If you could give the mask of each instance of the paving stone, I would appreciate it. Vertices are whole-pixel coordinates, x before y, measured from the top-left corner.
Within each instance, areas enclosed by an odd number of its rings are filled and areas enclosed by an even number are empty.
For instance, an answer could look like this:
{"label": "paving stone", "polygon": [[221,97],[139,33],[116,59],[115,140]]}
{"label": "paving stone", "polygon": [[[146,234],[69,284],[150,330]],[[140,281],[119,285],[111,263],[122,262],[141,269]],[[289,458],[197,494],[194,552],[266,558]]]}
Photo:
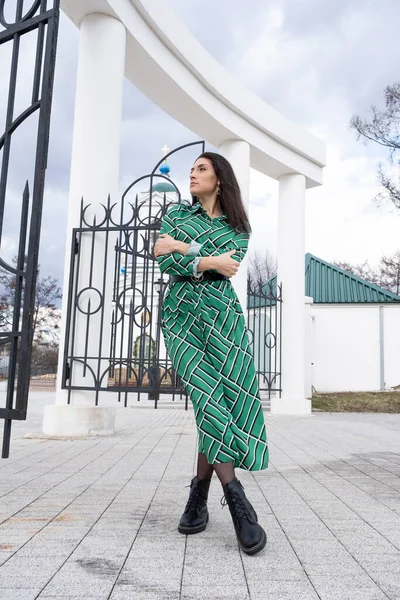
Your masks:
{"label": "paving stone", "polygon": [[88,600],[86,599],[90,597],[97,598],[108,598],[111,592],[113,585],[112,583],[104,584],[93,583],[84,585],[78,580],[72,580],[68,582],[65,581],[59,582],[55,577],[40,594],[40,598],[51,598],[58,597],[66,599],[77,598]]}
{"label": "paving stone", "polygon": [[[63,595],[44,596],[41,594],[39,594],[38,598],[48,598],[48,600],[64,600],[68,597],[68,600],[82,600],[82,596],[69,596]],[[108,600],[110,596],[110,595],[109,591],[101,593],[100,592],[95,596],[85,596],[85,600]]]}
{"label": "paving stone", "polygon": [[20,589],[10,588],[12,589],[1,589],[1,600],[35,600],[40,592],[42,588]]}
{"label": "paving stone", "polygon": [[179,588],[174,591],[168,591],[160,587],[144,588],[131,585],[119,585],[114,588],[109,600],[180,600],[180,590]]}
{"label": "paving stone", "polygon": [[[52,403],[51,394],[41,393],[33,396],[27,421],[14,423],[10,462],[0,461],[0,541],[0,600],[64,599],[111,600],[243,599],[250,600],[363,600],[400,599],[400,415],[336,414],[319,413],[309,417],[266,415],[271,461],[269,470],[251,473],[240,469],[236,472],[268,535],[267,547],[260,553],[251,557],[240,551],[229,511],[221,509],[222,488],[215,475],[209,493],[210,520],[205,531],[195,536],[182,536],[176,529],[188,497],[190,481],[197,464],[197,438],[192,410],[117,408],[116,434],[108,437],[68,441],[27,439],[22,436],[41,427],[43,405]],[[23,571],[26,577],[14,576]]]}
{"label": "paving stone", "polygon": [[374,579],[377,584],[392,600],[400,600],[400,572],[394,573],[389,573],[381,572],[379,573],[374,573]]}
{"label": "paving stone", "polygon": [[183,587],[181,598],[183,600],[206,600],[211,597],[215,600],[250,600],[250,596],[246,585],[240,587],[236,586],[232,587],[220,586],[214,585],[212,581],[208,586],[204,587],[188,586]]}
{"label": "paving stone", "polygon": [[310,579],[314,586],[321,600],[355,600],[387,600],[385,593],[365,573],[364,575],[348,577],[322,577],[310,575]]}
{"label": "paving stone", "polygon": [[386,553],[378,555],[371,553],[370,555],[360,558],[360,563],[366,571],[374,574],[382,572],[387,573],[396,573],[400,576],[400,553],[393,555],[386,554]]}
{"label": "paving stone", "polygon": [[21,589],[42,588],[47,584],[51,576],[47,575],[33,574],[27,574],[22,577],[20,573],[7,571],[2,567],[0,571],[0,590],[2,591],[6,589]]}
{"label": "paving stone", "polygon": [[262,584],[259,580],[256,584],[249,583],[249,587],[252,600],[262,600],[265,598],[268,600],[318,600],[318,596],[309,580],[306,578],[299,581],[271,581],[266,578]]}

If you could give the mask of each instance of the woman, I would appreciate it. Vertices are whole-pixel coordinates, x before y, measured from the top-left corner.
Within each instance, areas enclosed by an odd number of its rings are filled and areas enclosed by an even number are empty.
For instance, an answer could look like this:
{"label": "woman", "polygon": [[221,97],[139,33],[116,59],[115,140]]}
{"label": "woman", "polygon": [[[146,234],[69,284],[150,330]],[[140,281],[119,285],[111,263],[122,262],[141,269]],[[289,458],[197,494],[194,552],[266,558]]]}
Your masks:
{"label": "woman", "polygon": [[171,275],[170,284],[162,305],[161,324],[166,347],[174,368],[181,378],[193,405],[198,434],[198,454],[197,475],[191,480],[189,499],[177,530],[184,534],[197,533],[204,530],[209,519],[207,500],[211,477],[215,469],[223,488],[225,500],[229,507],[240,547],[248,554],[255,554],[264,548],[266,541],[265,530],[257,523],[257,515],[244,493],[244,488],[235,476],[235,467],[251,471],[266,469],[268,465],[268,446],[256,374],[242,309],[230,280],[238,271],[240,263],[247,251],[250,229],[237,181],[230,163],[220,155],[205,151],[195,162],[190,174],[190,188],[193,204],[181,203],[172,205],[165,214],[154,250],[161,271]]}

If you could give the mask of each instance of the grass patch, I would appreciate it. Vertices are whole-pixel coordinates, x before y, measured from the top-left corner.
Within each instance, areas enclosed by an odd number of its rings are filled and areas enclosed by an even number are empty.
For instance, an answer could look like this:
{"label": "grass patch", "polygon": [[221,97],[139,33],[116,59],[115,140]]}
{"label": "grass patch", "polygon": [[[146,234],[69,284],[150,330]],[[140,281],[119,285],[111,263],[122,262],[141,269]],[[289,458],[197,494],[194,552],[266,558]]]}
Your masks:
{"label": "grass patch", "polygon": [[315,410],[329,412],[361,412],[400,413],[400,391],[387,391],[385,392],[352,392],[326,393],[314,394],[312,398],[312,409]]}

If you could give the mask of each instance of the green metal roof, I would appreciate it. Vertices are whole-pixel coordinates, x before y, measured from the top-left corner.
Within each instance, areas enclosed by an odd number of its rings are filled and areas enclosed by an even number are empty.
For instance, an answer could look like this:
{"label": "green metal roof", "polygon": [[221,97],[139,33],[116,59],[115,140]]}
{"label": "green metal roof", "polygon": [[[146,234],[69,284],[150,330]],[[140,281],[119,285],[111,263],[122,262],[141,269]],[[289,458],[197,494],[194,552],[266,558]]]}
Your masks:
{"label": "green metal roof", "polygon": [[[305,294],[313,299],[314,303],[375,303],[400,302],[399,296],[360,278],[308,253],[305,258]],[[269,295],[271,287],[274,295],[276,295],[277,275],[263,285],[262,294],[257,298],[250,297],[250,308],[275,304],[274,300],[261,297],[265,295]]]}
{"label": "green metal roof", "polygon": [[400,296],[399,296],[328,263],[316,257],[309,253],[306,253],[306,295],[312,297],[315,303],[343,303],[400,302]]}

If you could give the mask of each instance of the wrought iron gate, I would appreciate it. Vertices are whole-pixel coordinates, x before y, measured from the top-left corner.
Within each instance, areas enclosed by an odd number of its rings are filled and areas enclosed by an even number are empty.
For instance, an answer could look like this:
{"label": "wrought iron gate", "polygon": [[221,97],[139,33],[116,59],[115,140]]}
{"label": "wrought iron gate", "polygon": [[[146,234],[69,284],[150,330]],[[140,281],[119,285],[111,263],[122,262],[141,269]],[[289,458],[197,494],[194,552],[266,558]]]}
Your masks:
{"label": "wrought iron gate", "polygon": [[[5,402],[5,407],[0,407],[0,418],[5,419],[2,458],[8,458],[12,420],[26,420],[33,328],[33,311],[35,296],[43,196],[48,149],[49,128],[57,42],[59,14],[59,0],[50,1],[46,0],[15,1],[0,0],[0,54],[4,66],[6,64],[5,53],[8,47],[10,51],[9,88],[6,104],[4,133],[0,138],[0,149],[2,153],[0,183],[0,241],[4,235],[4,215],[7,202],[8,177],[13,135],[34,113],[38,113],[36,152],[32,189],[30,193],[28,181],[21,193],[19,234],[16,243],[18,250],[16,264],[5,258],[2,251],[0,259],[0,272],[14,278],[14,301],[1,306],[0,339],[0,349],[3,355],[8,357],[8,372]],[[27,35],[36,36],[35,59],[32,72],[32,88],[30,101],[25,102],[23,109],[17,115],[16,100],[18,93],[18,77],[21,78],[21,42]]]}
{"label": "wrought iron gate", "polygon": [[[138,178],[126,189],[119,204],[112,204],[110,198],[102,207],[101,215],[82,201],[79,226],[73,230],[62,387],[68,390],[68,403],[73,389],[94,392],[94,404],[98,406],[101,392],[117,392],[119,402],[127,406],[130,393],[135,392],[138,402],[143,394],[153,401],[156,409],[161,394],[184,397],[186,410],[188,406],[188,397],[166,351],[160,325],[161,307],[169,277],[161,272],[152,252],[161,224],[161,220],[169,205],[181,201],[181,193],[168,174],[167,158],[183,150],[195,147],[197,156],[204,148],[204,142],[195,142],[175,149],[158,162],[150,174]],[[270,322],[276,329],[280,323],[280,294],[272,294],[261,287],[255,289],[249,286],[249,298],[254,298],[253,306],[249,303],[249,322],[257,323],[258,330],[253,332],[253,344],[257,349],[259,359],[256,365],[261,389],[271,392],[276,389],[280,361],[279,346],[275,333],[271,335]],[[276,303],[275,321],[260,316],[270,313]],[[264,350],[275,359],[270,358],[266,369]]]}
{"label": "wrought iron gate", "polygon": [[119,203],[112,204],[109,197],[101,215],[90,213],[92,207],[81,204],[80,226],[73,230],[62,388],[69,390],[68,401],[72,390],[95,391],[94,404],[98,405],[100,392],[118,392],[118,401],[127,406],[129,393],[135,392],[139,401],[143,392],[157,405],[160,393],[172,394],[172,398],[184,396],[187,404],[187,396],[165,350],[160,324],[160,308],[169,278],[161,273],[152,252],[161,224],[161,220],[169,205],[181,201],[181,194],[178,187],[168,175],[167,158],[183,150],[194,148],[197,155],[204,150],[204,142],[194,142],[175,149],[164,156],[149,174],[138,178],[125,190]]}

